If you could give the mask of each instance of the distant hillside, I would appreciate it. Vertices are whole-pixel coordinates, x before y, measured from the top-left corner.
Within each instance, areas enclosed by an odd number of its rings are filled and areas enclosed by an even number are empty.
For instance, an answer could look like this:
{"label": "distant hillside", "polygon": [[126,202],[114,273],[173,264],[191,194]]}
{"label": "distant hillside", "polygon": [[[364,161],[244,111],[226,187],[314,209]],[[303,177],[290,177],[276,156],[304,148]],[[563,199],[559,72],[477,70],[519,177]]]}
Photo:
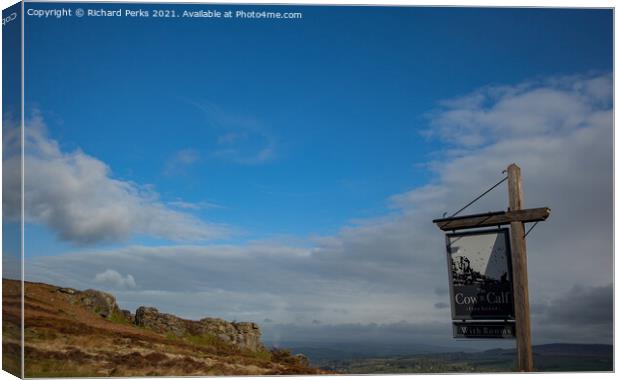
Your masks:
{"label": "distant hillside", "polygon": [[[516,354],[514,349],[494,349],[481,352],[471,352],[417,353],[387,356],[379,355],[374,356],[350,357],[346,352],[339,358],[335,352],[329,352],[333,355],[330,359],[324,356],[314,357],[312,351],[307,352],[312,364],[324,369],[353,374],[437,373],[508,372],[515,371],[516,363]],[[613,346],[609,345],[579,344],[547,344],[533,347],[534,357],[534,367],[536,372],[568,371],[613,371]]]}
{"label": "distant hillside", "polygon": [[[532,347],[534,355],[545,356],[561,355],[562,356],[598,356],[613,355],[613,346],[604,344],[578,344],[557,343],[553,344],[537,345]],[[483,354],[506,355],[514,355],[517,351],[514,349],[493,349],[484,351]]]}
{"label": "distant hillside", "polygon": [[[25,282],[25,376],[30,377],[52,377],[75,376],[84,377],[107,376],[179,376],[313,374],[326,373],[310,367],[305,356],[294,356],[284,349],[267,349],[260,341],[260,329],[256,324],[249,322],[232,323],[220,319],[206,318],[199,321],[190,321],[168,314],[159,313],[155,308],[140,307],[135,314],[120,309],[112,295],[94,290],[81,291],[44,284]],[[5,279],[3,283],[3,368],[15,373],[19,365],[14,359],[20,356],[19,335],[20,303],[19,282]]]}
{"label": "distant hillside", "polygon": [[604,344],[547,344],[545,345],[539,345],[533,347],[534,354],[545,355],[563,355],[568,356],[572,355],[579,356],[606,356],[613,355],[613,346]]}

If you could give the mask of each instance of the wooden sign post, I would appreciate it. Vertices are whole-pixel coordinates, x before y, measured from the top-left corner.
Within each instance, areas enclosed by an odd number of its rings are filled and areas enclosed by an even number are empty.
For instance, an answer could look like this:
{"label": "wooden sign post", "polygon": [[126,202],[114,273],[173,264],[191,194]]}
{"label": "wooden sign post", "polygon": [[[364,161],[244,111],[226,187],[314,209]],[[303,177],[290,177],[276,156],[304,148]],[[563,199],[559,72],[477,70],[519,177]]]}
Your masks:
{"label": "wooden sign post", "polygon": [[[517,349],[517,359],[519,371],[525,372],[529,372],[533,371],[533,360],[531,342],[531,337],[530,314],[528,284],[526,247],[524,223],[521,221],[510,221],[512,253],[513,285],[515,308],[515,313]],[[518,211],[522,209],[523,199],[521,172],[520,168],[514,163],[507,168],[508,176],[508,187],[510,211]]]}
{"label": "wooden sign post", "polygon": [[[442,231],[452,231],[510,224],[510,236],[512,275],[514,310],[514,330],[517,346],[517,360],[518,370],[522,372],[533,372],[533,361],[531,339],[530,311],[528,287],[526,244],[524,222],[537,222],[546,220],[550,214],[550,209],[546,207],[529,209],[523,209],[523,196],[521,170],[516,164],[511,164],[507,169],[507,178],[508,185],[509,207],[507,211],[494,212],[466,216],[452,217],[432,220]],[[470,328],[475,332],[475,323],[462,320],[461,324]],[[479,233],[484,231],[471,232]]]}

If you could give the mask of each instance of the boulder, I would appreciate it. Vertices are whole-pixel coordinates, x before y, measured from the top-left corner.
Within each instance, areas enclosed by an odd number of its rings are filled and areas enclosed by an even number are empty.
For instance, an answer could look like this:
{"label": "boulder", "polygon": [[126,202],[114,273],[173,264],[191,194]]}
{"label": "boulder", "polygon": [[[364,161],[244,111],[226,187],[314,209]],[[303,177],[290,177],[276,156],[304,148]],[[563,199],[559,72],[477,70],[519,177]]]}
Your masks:
{"label": "boulder", "polygon": [[104,318],[108,318],[115,313],[120,313],[120,309],[118,306],[114,297],[108,293],[91,289],[90,289],[77,293],[80,303],[93,311],[97,314]]}
{"label": "boulder", "polygon": [[160,313],[156,308],[141,306],[136,311],[134,319],[134,323],[139,326],[164,334],[172,334],[178,337],[182,337],[188,333],[186,321],[171,314]]}
{"label": "boulder", "polygon": [[255,351],[261,349],[263,347],[260,341],[261,336],[261,332],[257,324],[250,322],[233,322],[232,325],[236,328],[236,332],[234,340],[237,345],[241,347]]}
{"label": "boulder", "polygon": [[72,295],[76,294],[77,291],[75,289],[69,288],[58,288],[57,291],[63,293],[67,294]]}
{"label": "boulder", "polygon": [[57,288],[56,291],[61,294],[72,304],[80,304],[102,317],[107,318],[111,317],[114,313],[120,313],[120,309],[117,304],[114,296],[108,293],[91,289],[80,291],[70,288]]}

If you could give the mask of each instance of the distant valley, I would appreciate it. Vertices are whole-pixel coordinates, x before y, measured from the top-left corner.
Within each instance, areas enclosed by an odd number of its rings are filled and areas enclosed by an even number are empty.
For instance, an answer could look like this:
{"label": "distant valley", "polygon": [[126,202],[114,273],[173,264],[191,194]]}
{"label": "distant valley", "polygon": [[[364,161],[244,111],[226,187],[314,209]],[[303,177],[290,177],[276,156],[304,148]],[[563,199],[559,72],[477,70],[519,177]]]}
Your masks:
{"label": "distant valley", "polygon": [[[441,373],[504,372],[514,372],[516,365],[516,354],[514,349],[495,349],[483,351],[466,351],[454,352],[442,347],[418,345],[404,346],[390,346],[356,345],[304,346],[289,341],[288,345],[294,353],[303,352],[310,360],[311,365],[326,370],[352,374]],[[535,372],[570,371],[613,371],[613,346],[601,344],[549,344],[534,346]]]}

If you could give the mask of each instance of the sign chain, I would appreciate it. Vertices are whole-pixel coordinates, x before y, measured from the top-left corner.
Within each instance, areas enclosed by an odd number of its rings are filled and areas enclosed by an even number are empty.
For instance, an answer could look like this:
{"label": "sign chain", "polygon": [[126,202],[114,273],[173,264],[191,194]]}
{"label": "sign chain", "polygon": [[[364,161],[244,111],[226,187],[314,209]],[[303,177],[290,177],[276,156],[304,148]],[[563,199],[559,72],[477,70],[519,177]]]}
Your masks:
{"label": "sign chain", "polygon": [[[460,213],[476,202],[491,191],[504,182],[509,178],[506,176],[501,180],[497,183],[488,189],[483,193],[470,202],[459,210],[450,216],[450,218],[457,216]],[[446,213],[444,213],[445,217]]]}

